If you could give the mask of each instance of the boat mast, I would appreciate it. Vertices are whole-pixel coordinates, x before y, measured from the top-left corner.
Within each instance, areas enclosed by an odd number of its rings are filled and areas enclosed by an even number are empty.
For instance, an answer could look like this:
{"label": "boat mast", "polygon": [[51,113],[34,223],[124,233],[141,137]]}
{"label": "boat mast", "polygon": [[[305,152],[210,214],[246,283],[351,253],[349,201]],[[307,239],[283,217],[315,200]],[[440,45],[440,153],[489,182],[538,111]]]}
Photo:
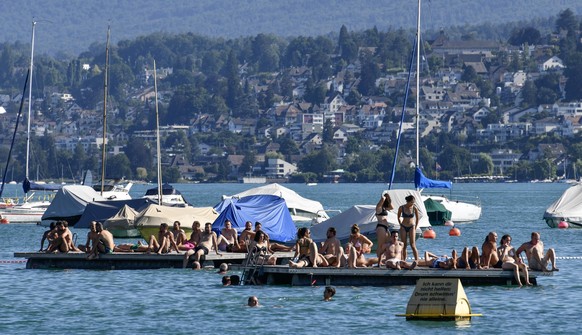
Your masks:
{"label": "boat mast", "polygon": [[159,126],[158,99],[157,81],[156,72],[156,64],[154,59],[153,65],[154,69],[154,80],[155,102],[156,122],[157,156],[157,171],[158,179],[157,177],[158,187],[158,204],[162,206],[162,191],[161,158]]}
{"label": "boat mast", "polygon": [[[26,158],[25,169],[25,179],[28,179],[29,175],[29,167],[30,145],[30,137],[31,119],[32,97],[32,81],[34,58],[34,53],[35,31],[35,27],[37,22],[33,18],[32,25],[31,50],[30,63],[30,67],[29,76],[30,78],[28,82],[29,86],[28,105],[27,128]],[[26,196],[25,201],[26,203]]]}
{"label": "boat mast", "polygon": [[420,95],[420,50],[421,52],[420,43],[420,28],[421,6],[421,0],[418,0],[417,28],[416,37],[416,72],[416,167],[419,167],[419,142],[420,138],[419,131],[419,125]]}
{"label": "boat mast", "polygon": [[101,179],[101,188],[100,195],[103,196],[105,179],[106,157],[106,140],[107,118],[107,107],[108,85],[109,56],[110,27],[108,25],[107,36],[106,49],[105,60],[104,83],[103,113],[103,127],[102,150],[102,156]]}

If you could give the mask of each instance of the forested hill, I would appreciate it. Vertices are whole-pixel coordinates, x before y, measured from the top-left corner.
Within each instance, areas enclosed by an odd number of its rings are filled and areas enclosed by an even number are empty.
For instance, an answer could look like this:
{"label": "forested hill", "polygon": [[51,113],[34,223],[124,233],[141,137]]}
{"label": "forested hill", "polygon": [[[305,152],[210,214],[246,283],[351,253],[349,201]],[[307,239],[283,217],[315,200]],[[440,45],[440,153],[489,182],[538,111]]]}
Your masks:
{"label": "forested hill", "polygon": [[[108,22],[113,27],[113,42],[161,31],[171,33],[191,32],[207,36],[229,38],[267,33],[272,33],[281,36],[316,36],[338,31],[343,24],[350,30],[362,30],[375,26],[381,30],[400,27],[412,28],[415,24],[417,0],[345,0],[291,0],[285,1],[259,0],[87,0],[6,0],[0,2],[2,21],[0,32],[0,43],[20,41],[29,44],[32,17],[40,22],[37,31],[37,52],[55,54],[61,52],[76,55],[85,50],[94,42],[102,43]],[[483,1],[451,0],[423,0],[423,29],[437,29],[454,26],[523,21],[554,16],[568,7],[577,15],[582,14],[582,0],[493,0]]]}

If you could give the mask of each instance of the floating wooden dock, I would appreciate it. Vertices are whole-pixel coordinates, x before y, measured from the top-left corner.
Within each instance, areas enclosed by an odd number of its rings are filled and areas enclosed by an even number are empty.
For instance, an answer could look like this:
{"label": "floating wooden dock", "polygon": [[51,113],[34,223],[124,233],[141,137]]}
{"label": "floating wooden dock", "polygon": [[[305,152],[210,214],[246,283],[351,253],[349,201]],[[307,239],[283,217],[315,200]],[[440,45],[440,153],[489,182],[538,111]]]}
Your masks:
{"label": "floating wooden dock", "polygon": [[[286,266],[265,266],[254,268],[247,268],[246,271],[252,271],[258,283],[269,285],[285,285],[300,286],[323,285],[346,286],[382,286],[405,285],[416,285],[417,280],[421,278],[459,278],[464,286],[475,285],[517,285],[512,271],[506,271],[499,269],[475,270],[448,270],[419,267],[413,270],[398,270],[382,268],[358,268],[354,269],[342,268],[290,268]],[[530,282],[537,286],[537,277],[541,275],[554,275],[551,272],[547,273],[530,271]]]}
{"label": "floating wooden dock", "polygon": [[[79,252],[59,253],[27,252],[15,252],[14,257],[27,259],[26,269],[83,269],[106,270],[129,270],[146,269],[179,268],[183,267],[184,254],[171,253],[159,255],[154,253],[150,254],[139,252],[128,252],[126,253],[118,252],[110,254],[101,254],[98,259],[86,260],[87,254]],[[210,266],[219,267],[221,263],[234,264],[241,264],[246,257],[246,253],[229,253],[223,252],[220,256],[212,252],[205,256],[205,260],[201,266]],[[293,252],[278,252],[274,254],[277,256],[279,262],[285,262],[293,256]],[[188,266],[191,267],[193,261],[189,260]]]}

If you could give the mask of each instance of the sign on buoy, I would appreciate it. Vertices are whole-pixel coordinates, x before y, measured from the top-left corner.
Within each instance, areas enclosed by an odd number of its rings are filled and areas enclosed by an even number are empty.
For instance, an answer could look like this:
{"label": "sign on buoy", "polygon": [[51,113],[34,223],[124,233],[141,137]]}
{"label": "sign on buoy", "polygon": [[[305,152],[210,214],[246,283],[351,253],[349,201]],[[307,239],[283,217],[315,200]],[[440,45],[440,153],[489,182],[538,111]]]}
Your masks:
{"label": "sign on buoy", "polygon": [[397,316],[405,316],[407,320],[421,319],[426,320],[451,320],[455,321],[470,320],[472,316],[481,316],[481,314],[472,314],[471,307],[459,278],[422,278],[417,281],[415,289],[407,305],[406,314],[402,314]]}

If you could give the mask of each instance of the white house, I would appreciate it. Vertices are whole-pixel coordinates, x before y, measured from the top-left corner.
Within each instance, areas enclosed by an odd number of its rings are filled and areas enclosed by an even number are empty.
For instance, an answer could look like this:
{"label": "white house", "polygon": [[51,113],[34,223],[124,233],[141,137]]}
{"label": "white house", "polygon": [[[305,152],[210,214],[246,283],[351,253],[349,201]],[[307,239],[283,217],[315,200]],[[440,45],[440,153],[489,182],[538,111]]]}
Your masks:
{"label": "white house", "polygon": [[560,58],[556,56],[552,56],[552,57],[542,63],[540,67],[540,71],[543,72],[551,70],[561,69],[565,68],[565,66]]}

